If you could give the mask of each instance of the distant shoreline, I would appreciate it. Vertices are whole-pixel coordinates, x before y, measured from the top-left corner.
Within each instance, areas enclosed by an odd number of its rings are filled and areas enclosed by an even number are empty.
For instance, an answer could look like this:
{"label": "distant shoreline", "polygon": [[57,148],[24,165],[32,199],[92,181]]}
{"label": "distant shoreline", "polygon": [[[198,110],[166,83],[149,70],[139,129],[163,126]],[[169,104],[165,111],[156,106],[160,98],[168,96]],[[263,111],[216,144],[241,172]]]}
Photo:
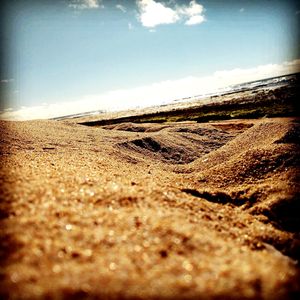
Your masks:
{"label": "distant shoreline", "polygon": [[295,117],[299,115],[299,105],[297,101],[299,93],[299,86],[296,84],[292,84],[274,88],[261,88],[245,91],[231,92],[216,96],[210,97],[210,103],[204,104],[191,104],[190,108],[187,102],[185,107],[177,107],[173,105],[165,107],[153,112],[149,112],[145,109],[141,114],[136,114],[121,116],[110,117],[106,118],[107,114],[102,114],[95,119],[96,116],[85,117],[77,119],[76,122],[82,125],[91,126],[104,126],[127,122],[130,123],[155,123],[178,122],[187,121],[204,122],[220,120],[237,119],[243,118],[282,117]]}

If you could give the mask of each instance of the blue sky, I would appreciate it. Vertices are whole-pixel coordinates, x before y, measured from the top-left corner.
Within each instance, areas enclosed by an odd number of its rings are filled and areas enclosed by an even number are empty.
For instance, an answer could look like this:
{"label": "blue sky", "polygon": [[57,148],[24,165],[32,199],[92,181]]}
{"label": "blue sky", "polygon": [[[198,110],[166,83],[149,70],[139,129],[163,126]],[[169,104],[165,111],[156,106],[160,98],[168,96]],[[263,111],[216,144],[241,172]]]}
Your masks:
{"label": "blue sky", "polygon": [[113,0],[35,1],[10,0],[2,3],[1,50],[2,64],[1,79],[1,110],[16,110],[25,107],[81,101],[92,94],[94,103],[99,94],[99,105],[90,107],[102,109],[101,102],[105,101],[103,95],[115,91],[126,91],[167,81],[172,82],[192,77],[199,78],[211,75],[218,71],[254,68],[265,65],[279,65],[299,59],[299,34],[298,29],[300,14],[300,6],[296,1],[256,0],[224,1],[205,0],[181,1],[177,0],[163,1],[146,0],[130,1]]}

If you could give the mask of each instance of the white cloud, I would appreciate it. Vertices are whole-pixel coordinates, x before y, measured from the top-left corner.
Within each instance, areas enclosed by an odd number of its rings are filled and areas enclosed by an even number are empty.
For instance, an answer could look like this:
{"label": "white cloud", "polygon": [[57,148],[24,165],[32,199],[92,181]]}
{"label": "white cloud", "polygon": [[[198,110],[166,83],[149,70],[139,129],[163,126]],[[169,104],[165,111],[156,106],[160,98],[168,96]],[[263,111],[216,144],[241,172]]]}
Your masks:
{"label": "white cloud", "polygon": [[270,64],[266,65],[258,66],[254,68],[245,69],[241,69],[237,68],[229,71],[217,71],[214,75],[217,80],[221,79],[223,83],[227,86],[235,83],[239,83],[246,82],[267,78],[273,77],[300,72],[300,59],[296,60],[282,63],[283,64]]}
{"label": "white cloud", "polygon": [[242,8],[239,10],[241,13],[245,11],[245,10],[246,9]]}
{"label": "white cloud", "polygon": [[180,12],[188,16],[193,16],[198,15],[203,13],[204,9],[202,5],[197,3],[195,0],[192,0],[189,4],[189,6],[179,6],[178,9]]}
{"label": "white cloud", "polygon": [[205,20],[204,16],[200,15],[195,15],[197,16],[192,16],[184,23],[187,25],[193,25],[200,24],[205,21]]}
{"label": "white cloud", "polygon": [[184,17],[188,18],[186,22],[184,23],[187,25],[194,25],[199,24],[205,21],[205,18],[203,14],[204,12],[204,7],[200,4],[199,4],[194,0],[192,0],[189,4],[188,6],[179,6],[177,7],[177,11]]}
{"label": "white cloud", "polygon": [[1,78],[0,83],[9,83],[14,81],[15,80],[11,78],[9,79],[2,79]]}
{"label": "white cloud", "polygon": [[140,0],[136,3],[138,4],[139,12],[140,12],[139,19],[143,25],[143,26],[148,27],[154,27],[158,25],[165,24],[171,24],[177,22],[179,19],[178,13],[174,10],[165,6],[161,3],[156,2],[152,0]]}
{"label": "white cloud", "polygon": [[162,3],[157,2],[153,0],[138,0],[137,3],[139,11],[139,15],[138,17],[143,26],[147,27],[152,28],[159,25],[166,24],[172,24],[184,20],[186,25],[194,25],[199,24],[205,21],[204,12],[204,7],[200,4],[199,4],[194,0],[190,1],[189,5],[175,5],[175,8],[168,7]]}
{"label": "white cloud", "polygon": [[129,30],[133,30],[134,28],[134,27],[130,21],[128,24],[128,28]]}
{"label": "white cloud", "polygon": [[126,9],[123,5],[119,4],[118,5],[117,3],[116,8],[120,10],[124,13],[126,13],[127,10]]}
{"label": "white cloud", "polygon": [[[69,7],[76,9],[94,9],[99,8],[102,1],[103,0],[72,0],[70,4],[69,3]],[[101,6],[102,8],[102,5]]]}
{"label": "white cloud", "polygon": [[300,59],[280,64],[269,64],[246,69],[236,69],[216,72],[210,76],[200,77],[191,76],[176,80],[169,80],[131,89],[116,90],[102,94],[87,95],[79,99],[72,101],[62,103],[48,104],[32,107],[24,107],[16,111],[5,111],[0,114],[0,119],[21,120],[25,120],[41,118],[49,118],[97,110],[117,111],[139,107],[145,107],[164,104],[172,102],[172,100],[195,96],[217,91],[217,90],[224,89],[230,85],[273,77],[293,73],[300,72]]}
{"label": "white cloud", "polygon": [[205,21],[204,10],[204,6],[198,3],[194,0],[190,1],[190,2],[188,6],[180,6],[176,9],[178,10],[181,15],[182,13],[183,18],[188,18],[185,23],[187,25],[194,25],[203,23]]}

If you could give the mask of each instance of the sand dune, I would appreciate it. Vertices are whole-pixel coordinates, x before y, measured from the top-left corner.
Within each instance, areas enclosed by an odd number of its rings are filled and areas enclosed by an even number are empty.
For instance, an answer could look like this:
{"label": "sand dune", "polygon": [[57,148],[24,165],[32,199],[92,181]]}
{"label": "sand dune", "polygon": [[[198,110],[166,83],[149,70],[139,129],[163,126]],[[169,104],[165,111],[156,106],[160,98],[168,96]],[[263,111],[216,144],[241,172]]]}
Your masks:
{"label": "sand dune", "polygon": [[57,298],[126,299],[297,299],[300,291],[299,255],[300,251],[299,186],[299,118],[265,118],[261,119],[234,120],[203,123],[189,122],[167,123],[125,123],[94,127],[83,126],[70,121],[1,122],[1,207],[1,297],[15,299]]}

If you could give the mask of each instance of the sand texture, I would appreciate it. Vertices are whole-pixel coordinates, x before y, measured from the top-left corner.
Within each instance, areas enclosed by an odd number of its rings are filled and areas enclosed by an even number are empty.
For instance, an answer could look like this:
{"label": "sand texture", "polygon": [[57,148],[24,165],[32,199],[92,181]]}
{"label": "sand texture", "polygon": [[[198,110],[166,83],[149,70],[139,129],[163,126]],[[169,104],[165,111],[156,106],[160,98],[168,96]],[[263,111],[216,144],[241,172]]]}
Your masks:
{"label": "sand texture", "polygon": [[300,290],[299,261],[300,256],[299,151],[300,124],[297,118],[265,118],[257,119],[218,121],[206,123],[187,122],[134,124],[129,122],[98,127],[90,127],[67,121],[51,121],[1,122],[1,155],[0,182],[1,186],[0,221],[1,249],[0,298],[23,299],[297,299]]}

